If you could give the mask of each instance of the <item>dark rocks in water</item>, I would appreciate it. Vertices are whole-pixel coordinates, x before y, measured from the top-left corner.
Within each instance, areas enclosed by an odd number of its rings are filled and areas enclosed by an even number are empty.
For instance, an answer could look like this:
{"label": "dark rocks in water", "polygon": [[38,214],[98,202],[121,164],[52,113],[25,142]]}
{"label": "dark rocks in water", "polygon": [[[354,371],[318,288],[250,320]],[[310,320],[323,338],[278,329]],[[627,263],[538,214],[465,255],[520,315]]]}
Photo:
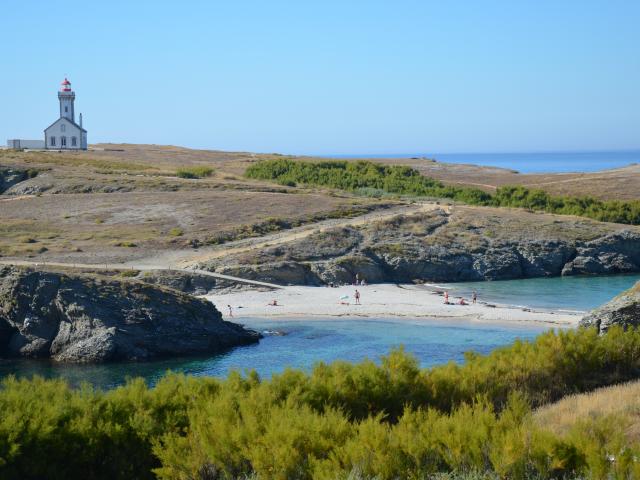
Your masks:
{"label": "dark rocks in water", "polygon": [[286,336],[287,334],[287,332],[279,330],[264,330],[262,333],[263,335],[268,336]]}
{"label": "dark rocks in water", "polygon": [[122,360],[143,360],[180,355],[219,352],[234,346],[255,343],[260,338],[259,334],[234,323],[223,321],[220,313],[210,302],[187,295],[178,291],[137,282],[87,275],[72,275],[3,266],[0,270],[0,355],[7,357],[48,358],[63,362],[100,362]]}
{"label": "dark rocks in water", "polygon": [[636,327],[640,326],[640,281],[635,286],[613,298],[612,300],[592,311],[581,320],[580,325],[587,327],[596,326],[600,332],[606,332],[612,325],[619,325],[625,328],[630,327]]}

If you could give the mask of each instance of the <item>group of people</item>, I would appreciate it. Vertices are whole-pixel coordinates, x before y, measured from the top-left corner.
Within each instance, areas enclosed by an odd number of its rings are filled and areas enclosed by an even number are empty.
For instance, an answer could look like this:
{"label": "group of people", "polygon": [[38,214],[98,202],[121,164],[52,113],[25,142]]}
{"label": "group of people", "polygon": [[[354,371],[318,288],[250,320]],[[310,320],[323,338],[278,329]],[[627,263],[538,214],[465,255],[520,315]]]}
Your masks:
{"label": "group of people", "polygon": [[[450,302],[449,301],[449,294],[446,290],[444,293],[444,304],[449,305],[454,303]],[[459,301],[456,303],[459,305],[469,305],[467,302],[464,298],[465,297],[460,297]],[[472,304],[476,304],[477,302],[477,292],[474,290],[472,294]]]}

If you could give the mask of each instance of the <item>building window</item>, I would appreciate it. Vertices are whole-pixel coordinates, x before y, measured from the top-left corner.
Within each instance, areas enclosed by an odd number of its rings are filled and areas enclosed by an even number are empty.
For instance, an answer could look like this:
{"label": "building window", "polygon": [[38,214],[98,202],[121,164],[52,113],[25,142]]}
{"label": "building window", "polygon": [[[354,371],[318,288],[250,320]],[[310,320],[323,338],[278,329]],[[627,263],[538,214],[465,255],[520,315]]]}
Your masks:
{"label": "building window", "polygon": [[76,145],[77,147],[77,139],[74,135],[71,139],[71,145],[75,147]]}
{"label": "building window", "polygon": [[63,136],[61,138],[61,147],[66,147],[66,138],[67,137]]}
{"label": "building window", "polygon": [[65,132],[66,128],[66,125],[65,124],[61,124],[61,131],[64,132]]}
{"label": "building window", "polygon": [[53,136],[51,137],[50,138],[50,145],[52,146],[56,146],[56,138],[57,137]]}
{"label": "building window", "polygon": [[68,107],[66,105],[65,107],[65,113],[69,112],[68,111]]}

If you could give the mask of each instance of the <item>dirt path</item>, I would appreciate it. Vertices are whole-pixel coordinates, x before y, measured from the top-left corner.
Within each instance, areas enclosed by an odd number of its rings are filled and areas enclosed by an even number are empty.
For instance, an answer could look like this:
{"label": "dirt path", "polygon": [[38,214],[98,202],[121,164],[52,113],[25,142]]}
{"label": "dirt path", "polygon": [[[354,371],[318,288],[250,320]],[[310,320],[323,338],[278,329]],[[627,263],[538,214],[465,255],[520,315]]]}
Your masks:
{"label": "dirt path", "polygon": [[409,205],[403,205],[382,211],[374,211],[354,218],[331,219],[278,232],[264,236],[244,239],[226,243],[218,247],[211,247],[196,253],[192,253],[188,258],[176,261],[176,265],[180,268],[187,268],[201,262],[225,256],[274,246],[305,238],[313,234],[340,227],[365,225],[370,222],[376,222],[391,218],[401,214],[407,215],[438,210],[443,210],[449,214],[451,207],[447,205],[440,205],[436,203],[418,203]]}
{"label": "dirt path", "polygon": [[363,225],[367,223],[380,221],[400,215],[407,215],[438,210],[442,210],[449,213],[452,207],[447,205],[440,205],[434,202],[405,205],[401,205],[381,211],[375,211],[353,218],[331,219],[282,231],[264,236],[239,240],[215,247],[209,247],[198,251],[188,250],[181,250],[164,252],[158,255],[129,262],[108,264],[93,264],[52,262],[17,260],[0,260],[0,264],[40,267],[52,266],[73,269],[110,270],[175,270],[191,273],[195,273],[257,286],[273,288],[283,288],[278,285],[235,277],[202,270],[196,268],[198,263],[228,255],[264,248],[305,238],[313,234],[334,228]]}
{"label": "dirt path", "polygon": [[119,264],[108,264],[102,265],[74,263],[46,262],[42,262],[15,260],[11,261],[5,260],[0,260],[0,265],[30,266],[37,267],[44,267],[48,266],[69,269],[109,270],[160,270],[167,269],[189,273],[210,276],[215,278],[243,283],[261,287],[266,287],[279,290],[282,286],[266,282],[245,279],[237,277],[196,269],[176,268],[172,268],[168,265],[152,267],[147,265],[139,265],[135,263]]}

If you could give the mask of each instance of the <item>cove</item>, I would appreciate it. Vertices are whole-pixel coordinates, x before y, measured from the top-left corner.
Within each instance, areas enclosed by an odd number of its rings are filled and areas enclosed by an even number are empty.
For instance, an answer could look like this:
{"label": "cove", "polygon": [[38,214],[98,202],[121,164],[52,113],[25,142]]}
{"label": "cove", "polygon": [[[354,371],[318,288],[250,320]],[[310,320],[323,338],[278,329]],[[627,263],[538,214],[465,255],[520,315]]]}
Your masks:
{"label": "cove", "polygon": [[[48,378],[62,378],[76,386],[86,382],[99,388],[108,389],[123,384],[129,378],[142,376],[151,386],[169,370],[197,376],[226,376],[231,370],[246,371],[254,368],[262,377],[268,377],[289,367],[310,370],[316,362],[379,360],[380,356],[401,345],[416,357],[423,368],[452,361],[462,362],[466,351],[485,353],[519,339],[531,339],[549,328],[538,325],[491,325],[459,321],[446,321],[407,319],[365,319],[312,320],[306,319],[269,320],[253,318],[243,318],[238,321],[261,332],[274,331],[283,332],[282,336],[267,335],[259,344],[234,349],[222,354],[197,358],[177,358],[152,362],[133,362],[91,365],[55,364],[47,361],[27,360],[0,360],[0,377],[11,375],[26,377],[38,375]],[[447,288],[465,296],[474,289],[478,291],[480,300],[550,309],[587,310],[603,303],[640,280],[640,275],[622,275],[618,276],[549,278],[454,284],[447,284]]]}

